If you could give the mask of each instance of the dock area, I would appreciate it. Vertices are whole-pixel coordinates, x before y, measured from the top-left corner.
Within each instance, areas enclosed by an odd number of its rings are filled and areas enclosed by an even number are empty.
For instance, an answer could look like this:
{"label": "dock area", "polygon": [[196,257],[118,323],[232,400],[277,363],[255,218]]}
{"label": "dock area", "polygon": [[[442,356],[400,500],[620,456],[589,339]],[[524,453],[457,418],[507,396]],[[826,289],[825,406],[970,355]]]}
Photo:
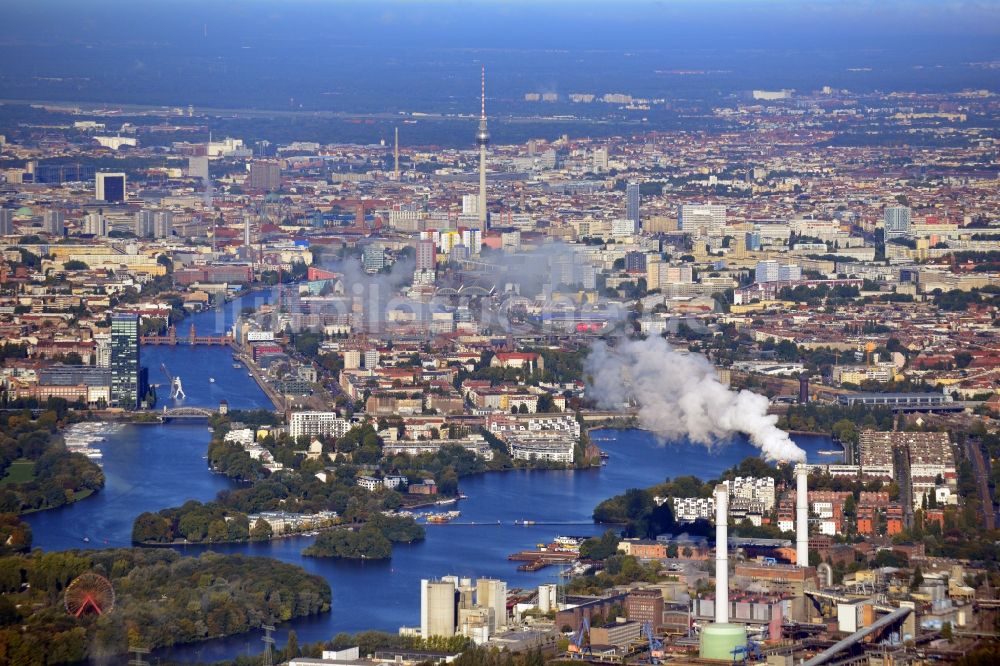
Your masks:
{"label": "dock area", "polygon": [[565,551],[531,550],[517,552],[508,556],[509,561],[524,562],[518,566],[518,571],[537,571],[548,566],[561,565],[568,565],[574,563],[580,555],[578,553]]}

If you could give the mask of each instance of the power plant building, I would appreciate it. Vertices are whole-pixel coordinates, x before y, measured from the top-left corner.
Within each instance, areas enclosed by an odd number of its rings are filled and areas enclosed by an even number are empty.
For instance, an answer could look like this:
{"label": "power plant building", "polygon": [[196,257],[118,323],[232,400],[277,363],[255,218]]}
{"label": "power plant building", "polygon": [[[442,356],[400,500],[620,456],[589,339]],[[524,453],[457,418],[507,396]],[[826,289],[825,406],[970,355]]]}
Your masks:
{"label": "power plant building", "polygon": [[457,620],[457,592],[455,582],[451,580],[429,580],[423,579],[421,583],[421,621],[420,626],[421,636],[426,639],[432,636],[450,637],[455,635]]}
{"label": "power plant building", "polygon": [[507,586],[505,581],[481,578],[476,582],[476,606],[490,610],[490,634],[506,629],[507,621],[506,614]]}

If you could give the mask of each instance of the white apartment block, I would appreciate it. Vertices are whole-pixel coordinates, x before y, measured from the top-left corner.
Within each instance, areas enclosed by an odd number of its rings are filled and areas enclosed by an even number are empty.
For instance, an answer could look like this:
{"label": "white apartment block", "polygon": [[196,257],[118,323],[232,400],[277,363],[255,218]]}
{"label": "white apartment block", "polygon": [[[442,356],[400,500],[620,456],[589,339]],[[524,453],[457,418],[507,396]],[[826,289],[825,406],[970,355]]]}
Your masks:
{"label": "white apartment block", "polygon": [[492,414],[487,417],[487,427],[490,432],[499,435],[512,432],[532,432],[550,430],[565,432],[579,439],[581,432],[580,425],[573,416],[561,414],[537,413],[524,415],[502,414]]}
{"label": "white apartment block", "polygon": [[318,412],[310,411],[292,413],[289,420],[289,435],[295,438],[302,436],[327,436],[342,437],[351,429],[352,425],[348,420],[340,418],[335,412]]}
{"label": "white apartment block", "polygon": [[557,436],[543,437],[527,435],[529,436],[512,436],[508,438],[508,447],[511,457],[515,460],[531,460],[548,461],[565,464],[572,464],[574,457],[575,440],[567,436]]}
{"label": "white apartment block", "polygon": [[231,430],[224,436],[224,441],[238,444],[242,447],[245,448],[251,445],[255,442],[255,434],[253,430],[249,428],[245,428],[243,429]]}
{"label": "white apartment block", "polygon": [[752,477],[737,477],[727,483],[732,498],[742,498],[747,500],[760,502],[763,506],[764,511],[772,511],[776,503],[775,484],[773,477],[756,478]]}
{"label": "white apartment block", "polygon": [[[714,519],[715,503],[713,497],[703,498],[698,497],[688,498],[681,498],[675,497],[671,500],[675,519],[682,522],[692,522],[699,519],[704,519],[710,521]],[[659,502],[663,498],[654,498]]]}

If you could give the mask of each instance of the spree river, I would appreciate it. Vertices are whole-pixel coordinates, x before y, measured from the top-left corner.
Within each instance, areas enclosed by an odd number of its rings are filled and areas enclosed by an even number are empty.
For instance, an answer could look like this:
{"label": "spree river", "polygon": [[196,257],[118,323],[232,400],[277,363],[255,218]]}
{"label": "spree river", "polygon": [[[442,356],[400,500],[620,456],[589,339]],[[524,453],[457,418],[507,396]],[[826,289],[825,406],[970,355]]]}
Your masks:
{"label": "spree river", "polygon": [[[295,537],[264,543],[185,547],[177,549],[192,556],[205,550],[273,557],[300,566],[329,580],[334,598],[330,614],[284,623],[276,636],[281,646],[289,629],[296,629],[300,643],[327,640],[337,633],[373,629],[395,632],[399,626],[419,624],[419,579],[452,574],[468,577],[493,577],[507,580],[509,587],[531,587],[558,579],[555,567],[531,573],[519,572],[507,555],[561,535],[594,535],[605,529],[589,523],[594,505],[631,487],[647,487],[670,477],[689,474],[708,479],[757,451],[743,439],[726,442],[711,449],[687,443],[663,444],[644,431],[601,431],[597,444],[611,455],[606,467],[583,471],[515,471],[464,478],[460,485],[469,498],[460,502],[461,522],[477,525],[427,525],[427,540],[416,544],[394,546],[392,561],[358,563],[301,557],[301,550],[314,540],[309,537]],[[29,515],[35,546],[47,550],[129,547],[132,521],[139,513],[179,505],[190,499],[210,500],[231,482],[209,471],[204,457],[210,436],[205,423],[111,426],[101,444],[107,486],[94,496],[67,507]],[[215,407],[224,397],[232,408],[270,408],[270,402],[244,369],[235,369],[227,347],[143,347],[142,363],[150,368],[151,381],[166,384],[160,363],[182,379],[187,396],[184,405]],[[154,657],[178,661],[211,661],[262,650],[259,634],[253,633],[160,651]],[[200,334],[223,332],[242,306],[238,301],[222,310],[197,315],[181,326],[182,334],[193,320]],[[815,461],[819,450],[830,447],[829,438],[797,436],[796,440]],[[536,521],[534,526],[515,526],[514,520]],[[169,402],[161,389],[161,405]]]}

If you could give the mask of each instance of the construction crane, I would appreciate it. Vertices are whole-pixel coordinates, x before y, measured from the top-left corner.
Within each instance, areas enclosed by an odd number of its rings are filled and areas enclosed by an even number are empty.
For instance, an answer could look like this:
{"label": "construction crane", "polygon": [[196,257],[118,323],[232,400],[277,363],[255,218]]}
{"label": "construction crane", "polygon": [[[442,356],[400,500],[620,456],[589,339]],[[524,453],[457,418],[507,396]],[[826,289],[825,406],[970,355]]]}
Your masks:
{"label": "construction crane", "polygon": [[650,659],[649,663],[654,664],[660,664],[660,660],[664,655],[662,641],[658,640],[654,635],[652,623],[646,621],[642,627],[643,633],[647,640],[650,654]]}
{"label": "construction crane", "polygon": [[590,624],[588,618],[584,616],[580,629],[572,638],[568,650],[572,659],[583,659],[584,654],[592,654],[590,639]]}
{"label": "construction crane", "polygon": [[161,370],[168,380],[170,387],[170,398],[174,400],[186,398],[186,394],[183,389],[182,383],[180,377],[173,377],[170,372],[165,363],[161,363]]}

